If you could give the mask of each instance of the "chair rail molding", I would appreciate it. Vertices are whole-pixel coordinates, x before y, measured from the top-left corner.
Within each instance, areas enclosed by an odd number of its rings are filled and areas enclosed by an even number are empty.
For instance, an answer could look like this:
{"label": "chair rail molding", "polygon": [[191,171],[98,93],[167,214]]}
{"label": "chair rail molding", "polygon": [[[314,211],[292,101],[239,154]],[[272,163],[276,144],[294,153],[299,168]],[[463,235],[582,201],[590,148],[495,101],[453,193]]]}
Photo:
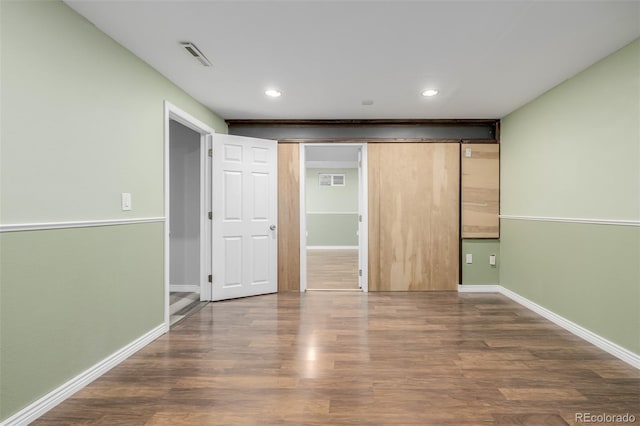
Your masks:
{"label": "chair rail molding", "polygon": [[15,232],[22,231],[45,230],[56,229],[79,228],[95,227],[121,225],[163,222],[165,221],[165,217],[146,217],[142,218],[120,219],[106,219],[82,221],[47,222],[10,224],[0,224],[0,232]]}

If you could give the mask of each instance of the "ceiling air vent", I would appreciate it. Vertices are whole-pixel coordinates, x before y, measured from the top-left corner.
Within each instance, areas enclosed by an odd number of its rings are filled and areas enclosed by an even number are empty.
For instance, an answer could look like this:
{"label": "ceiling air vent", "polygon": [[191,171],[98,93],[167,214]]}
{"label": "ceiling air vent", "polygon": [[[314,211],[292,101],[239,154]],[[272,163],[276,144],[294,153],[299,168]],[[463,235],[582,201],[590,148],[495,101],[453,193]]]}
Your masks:
{"label": "ceiling air vent", "polygon": [[204,55],[193,43],[189,42],[180,42],[181,46],[192,56],[198,60],[202,65],[208,67],[212,66],[212,64]]}

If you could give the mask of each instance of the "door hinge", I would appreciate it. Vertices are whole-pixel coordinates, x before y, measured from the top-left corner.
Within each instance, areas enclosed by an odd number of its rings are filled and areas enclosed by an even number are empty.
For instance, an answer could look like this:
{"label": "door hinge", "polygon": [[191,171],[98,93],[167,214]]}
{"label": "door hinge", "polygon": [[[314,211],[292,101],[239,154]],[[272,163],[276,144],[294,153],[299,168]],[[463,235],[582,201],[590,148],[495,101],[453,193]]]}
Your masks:
{"label": "door hinge", "polygon": [[362,269],[359,269],[359,276],[362,277]]}
{"label": "door hinge", "polygon": [[213,278],[212,275],[208,275],[208,282],[211,283],[212,283]]}
{"label": "door hinge", "polygon": [[212,157],[213,155],[213,149],[209,148],[211,149],[208,149],[208,157]]}
{"label": "door hinge", "polygon": [[208,213],[208,219],[211,220],[212,220],[213,216],[211,211],[209,212]]}

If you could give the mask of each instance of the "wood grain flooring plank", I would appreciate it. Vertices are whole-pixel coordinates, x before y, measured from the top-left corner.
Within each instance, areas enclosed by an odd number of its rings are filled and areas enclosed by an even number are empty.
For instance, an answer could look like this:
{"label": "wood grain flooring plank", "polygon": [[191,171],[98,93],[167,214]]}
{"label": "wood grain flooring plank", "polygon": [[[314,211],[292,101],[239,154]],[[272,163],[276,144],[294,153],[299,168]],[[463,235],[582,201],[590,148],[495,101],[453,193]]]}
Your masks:
{"label": "wood grain flooring plank", "polygon": [[356,249],[313,249],[307,251],[307,289],[312,290],[359,290],[358,263],[358,255],[359,251]]}

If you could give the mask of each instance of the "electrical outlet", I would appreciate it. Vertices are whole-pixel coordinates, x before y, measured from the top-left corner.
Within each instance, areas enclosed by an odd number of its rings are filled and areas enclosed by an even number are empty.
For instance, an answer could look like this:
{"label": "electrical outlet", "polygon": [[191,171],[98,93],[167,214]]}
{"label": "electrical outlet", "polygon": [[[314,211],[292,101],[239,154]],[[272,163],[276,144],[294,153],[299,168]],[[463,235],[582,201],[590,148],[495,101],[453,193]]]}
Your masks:
{"label": "electrical outlet", "polygon": [[121,205],[122,211],[127,211],[132,210],[132,206],[131,193],[121,193]]}
{"label": "electrical outlet", "polygon": [[496,256],[495,254],[491,254],[489,257],[489,263],[491,266],[495,266],[496,264]]}
{"label": "electrical outlet", "polygon": [[466,264],[472,264],[473,262],[473,258],[472,254],[466,254]]}

